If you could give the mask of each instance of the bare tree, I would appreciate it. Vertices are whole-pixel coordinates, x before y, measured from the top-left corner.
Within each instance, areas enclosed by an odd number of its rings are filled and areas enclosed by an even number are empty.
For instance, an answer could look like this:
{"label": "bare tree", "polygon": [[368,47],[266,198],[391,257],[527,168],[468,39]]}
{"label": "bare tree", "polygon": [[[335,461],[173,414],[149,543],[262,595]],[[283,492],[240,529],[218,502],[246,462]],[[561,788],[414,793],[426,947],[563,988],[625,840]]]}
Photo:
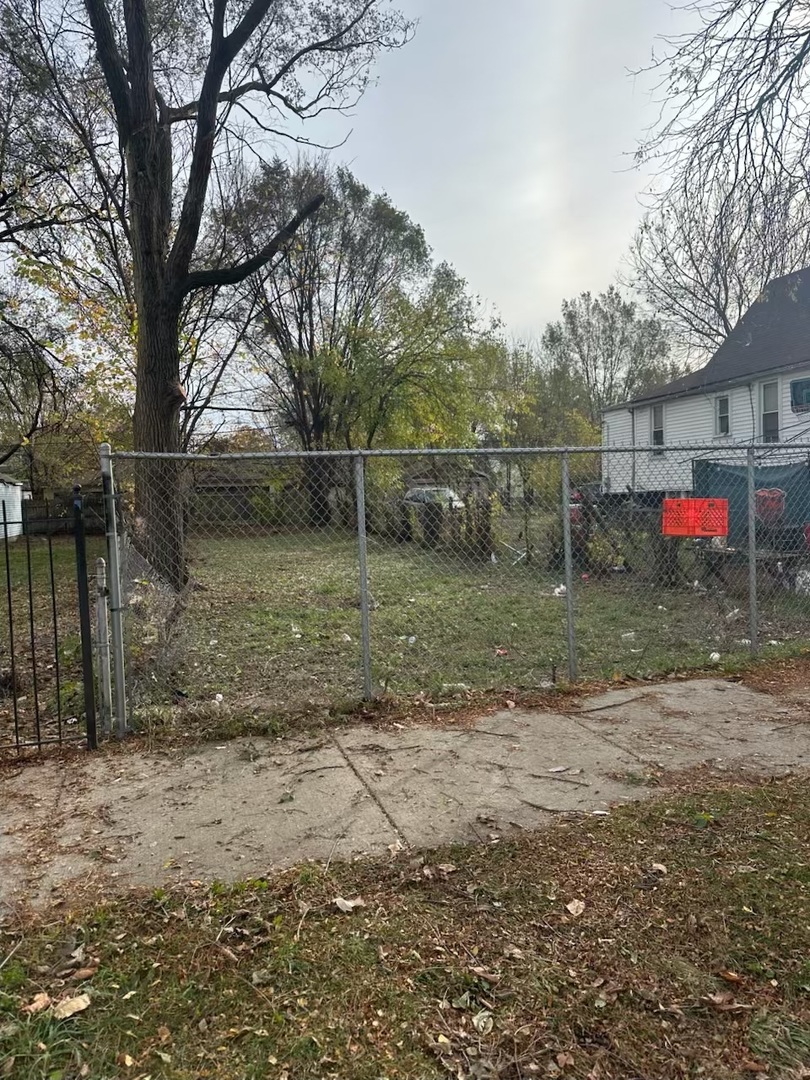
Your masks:
{"label": "bare tree", "polygon": [[643,221],[633,241],[630,254],[631,272],[626,283],[636,289],[664,323],[675,342],[687,350],[704,354],[717,348],[770,280],[801,268],[810,262],[810,204],[803,184],[784,179],[770,185],[767,191],[730,189],[725,185],[718,191],[691,190],[691,185],[669,189]]}
{"label": "bare tree", "polygon": [[769,278],[805,266],[810,253],[808,195],[808,152],[810,148],[810,5],[804,0],[697,0],[685,6],[700,20],[698,31],[667,40],[664,55],[655,65],[661,76],[662,115],[657,126],[639,152],[640,160],[657,162],[669,185],[663,196],[663,211],[636,242],[635,262],[639,283],[659,311],[679,325],[686,337],[711,346],[723,337]]}
{"label": "bare tree", "polygon": [[[257,249],[235,262],[204,263],[200,243],[206,212],[217,195],[211,179],[266,147],[293,123],[350,106],[368,84],[370,66],[379,50],[400,46],[411,34],[410,24],[380,0],[253,0],[192,0],[178,7],[169,1],[123,0],[120,7],[105,0],[63,1],[44,5],[35,0],[10,0],[3,9],[0,50],[60,142],[75,149],[80,164],[60,175],[61,190],[69,192],[78,209],[107,224],[131,260],[133,305],[137,321],[134,439],[137,450],[172,453],[180,449],[181,369],[179,334],[184,302],[194,291],[238,284],[270,262],[323,200],[317,193]],[[137,474],[136,501],[147,556],[170,583],[181,587],[186,577],[177,463],[143,461]]]}

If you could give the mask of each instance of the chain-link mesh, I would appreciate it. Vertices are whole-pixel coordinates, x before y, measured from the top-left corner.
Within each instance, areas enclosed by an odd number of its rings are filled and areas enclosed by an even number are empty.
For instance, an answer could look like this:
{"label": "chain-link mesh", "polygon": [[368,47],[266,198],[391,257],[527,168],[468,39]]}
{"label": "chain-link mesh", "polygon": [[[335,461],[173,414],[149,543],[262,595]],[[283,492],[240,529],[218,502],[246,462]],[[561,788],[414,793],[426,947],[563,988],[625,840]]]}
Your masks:
{"label": "chain-link mesh", "polygon": [[124,522],[122,570],[128,649],[128,676],[134,707],[148,703],[202,704],[232,715],[276,715],[323,712],[358,698],[360,589],[357,560],[357,529],[351,461],[314,458],[304,460],[176,461],[140,459],[116,463],[116,484]]}
{"label": "chain-link mesh", "polygon": [[[550,686],[566,663],[565,607],[558,595],[564,564],[561,519],[561,479],[559,459],[541,455],[505,457],[494,454],[474,457],[432,455],[412,458],[370,458],[366,467],[369,573],[372,598],[371,641],[375,680],[381,688],[395,694],[421,693],[434,700],[445,700],[471,689]],[[590,463],[583,461],[584,475],[593,476]]]}
{"label": "chain-link mesh", "polygon": [[[584,678],[654,677],[676,669],[730,664],[759,644],[765,649],[786,648],[806,639],[810,595],[810,470],[806,449],[793,446],[748,448],[713,445],[695,448],[591,449],[275,456],[170,459],[116,455],[116,486],[123,515],[123,566],[131,698],[136,708],[158,703],[267,716],[324,712],[359,701],[369,680],[374,691],[441,703],[475,690],[519,691],[549,686],[575,670]],[[368,653],[363,653],[363,615],[369,620]],[[757,607],[749,603],[755,574]]]}

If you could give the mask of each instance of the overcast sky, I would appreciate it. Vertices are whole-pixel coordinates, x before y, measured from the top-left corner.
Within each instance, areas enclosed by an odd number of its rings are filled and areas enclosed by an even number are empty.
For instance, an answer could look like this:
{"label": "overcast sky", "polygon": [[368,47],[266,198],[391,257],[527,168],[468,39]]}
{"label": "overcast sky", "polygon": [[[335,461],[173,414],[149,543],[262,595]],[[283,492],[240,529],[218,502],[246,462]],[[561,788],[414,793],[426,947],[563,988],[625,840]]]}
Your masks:
{"label": "overcast sky", "polygon": [[495,305],[515,335],[539,333],[546,321],[556,316],[563,297],[604,289],[615,276],[642,212],[640,197],[647,180],[632,168],[631,152],[657,113],[651,79],[635,79],[628,73],[649,61],[656,37],[674,30],[669,0],[400,0],[397,6],[420,21],[416,37],[407,47],[380,60],[378,81],[355,110],[349,143],[336,153],[372,189],[387,191],[394,203],[422,225],[437,258],[451,262],[479,295]]}

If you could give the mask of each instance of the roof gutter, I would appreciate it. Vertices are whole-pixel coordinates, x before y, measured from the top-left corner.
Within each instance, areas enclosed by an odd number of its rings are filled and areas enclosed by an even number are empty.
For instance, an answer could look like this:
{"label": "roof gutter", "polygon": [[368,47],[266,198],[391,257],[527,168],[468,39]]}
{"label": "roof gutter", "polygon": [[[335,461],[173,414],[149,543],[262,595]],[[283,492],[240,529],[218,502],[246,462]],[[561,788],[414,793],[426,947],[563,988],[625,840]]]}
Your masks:
{"label": "roof gutter", "polygon": [[631,410],[640,406],[645,406],[673,400],[677,400],[697,395],[711,394],[741,386],[745,386],[773,375],[777,375],[806,367],[810,368],[810,356],[807,359],[778,367],[769,368],[738,379],[734,378],[703,384],[684,391],[635,399],[609,407],[605,412],[624,409]]}

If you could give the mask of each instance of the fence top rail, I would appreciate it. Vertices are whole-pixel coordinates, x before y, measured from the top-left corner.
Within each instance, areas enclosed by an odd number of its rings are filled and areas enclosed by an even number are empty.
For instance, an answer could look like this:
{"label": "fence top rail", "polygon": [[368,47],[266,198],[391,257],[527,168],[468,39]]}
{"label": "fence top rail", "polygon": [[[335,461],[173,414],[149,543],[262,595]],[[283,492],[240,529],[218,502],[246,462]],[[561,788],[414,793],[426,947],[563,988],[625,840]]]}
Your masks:
{"label": "fence top rail", "polygon": [[489,447],[398,449],[315,451],[293,450],[210,454],[149,452],[145,451],[114,451],[110,456],[115,460],[168,460],[192,462],[210,462],[264,460],[299,460],[316,458],[333,459],[449,457],[503,457],[576,455],[589,454],[651,454],[657,456],[666,453],[705,452],[717,457],[744,453],[749,450],[774,454],[783,451],[810,453],[810,443],[789,442],[785,443],[763,442],[720,444],[713,442],[691,442],[652,446],[600,446],[508,447]]}

